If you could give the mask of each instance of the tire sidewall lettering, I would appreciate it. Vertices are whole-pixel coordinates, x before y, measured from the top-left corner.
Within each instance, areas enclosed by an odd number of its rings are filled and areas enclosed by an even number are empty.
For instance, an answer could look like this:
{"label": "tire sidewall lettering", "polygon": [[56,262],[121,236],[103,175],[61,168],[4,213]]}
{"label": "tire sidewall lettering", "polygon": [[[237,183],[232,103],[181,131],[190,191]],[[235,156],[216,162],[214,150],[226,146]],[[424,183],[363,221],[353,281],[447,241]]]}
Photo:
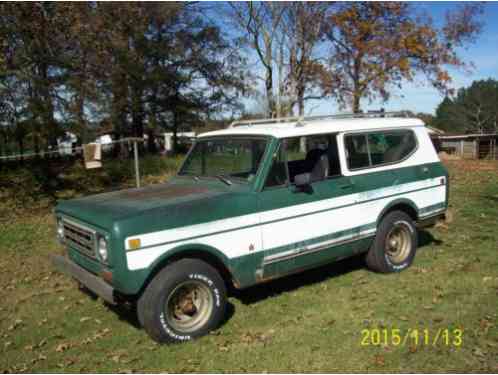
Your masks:
{"label": "tire sidewall lettering", "polygon": [[215,306],[219,308],[221,305],[221,297],[219,289],[217,288],[215,283],[208,277],[202,274],[196,273],[194,274],[190,274],[189,273],[188,278],[194,280],[198,280],[202,281],[208,285],[215,298]]}
{"label": "tire sidewall lettering", "polygon": [[[214,297],[215,301],[215,307],[220,308],[221,304],[221,294],[215,283],[207,276],[203,274],[199,273],[193,273],[188,275],[188,279],[200,281],[204,283],[208,286]],[[159,319],[161,326],[166,334],[171,337],[175,340],[180,341],[188,341],[194,338],[190,335],[182,335],[175,332],[168,324],[165,315],[164,310],[160,312]]]}
{"label": "tire sidewall lettering", "polygon": [[189,335],[179,335],[174,332],[168,325],[166,321],[165,314],[164,312],[161,312],[159,319],[162,327],[167,335],[168,335],[176,340],[181,341],[188,341],[192,339],[193,338]]}

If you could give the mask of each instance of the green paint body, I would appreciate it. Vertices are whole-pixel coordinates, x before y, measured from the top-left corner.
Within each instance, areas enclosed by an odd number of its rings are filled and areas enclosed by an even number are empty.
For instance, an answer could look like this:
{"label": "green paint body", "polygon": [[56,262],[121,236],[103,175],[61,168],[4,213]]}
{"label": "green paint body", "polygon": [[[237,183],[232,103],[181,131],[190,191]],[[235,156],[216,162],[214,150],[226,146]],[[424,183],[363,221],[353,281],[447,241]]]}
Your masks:
{"label": "green paint body", "polygon": [[[341,176],[314,183],[312,194],[297,192],[295,186],[284,186],[263,190],[265,177],[270,169],[273,157],[281,140],[268,136],[268,144],[259,172],[251,183],[227,185],[216,179],[207,178],[196,180],[190,177],[175,177],[165,184],[92,196],[60,202],[55,209],[56,216],[64,216],[104,234],[109,240],[110,251],[108,266],[89,258],[72,248],[68,249],[69,257],[78,264],[98,276],[105,270],[111,271],[113,276],[112,286],[119,292],[126,295],[134,295],[141,291],[151,277],[170,258],[192,250],[205,252],[217,258],[229,271],[237,286],[243,288],[268,279],[274,278],[368,250],[374,235],[356,241],[334,245],[323,250],[268,265],[258,277],[257,273],[262,267],[264,257],[304,245],[309,245],[343,235],[336,231],[325,238],[315,238],[304,243],[294,244],[279,248],[269,249],[230,259],[220,250],[205,245],[193,238],[188,245],[179,245],[155,260],[150,267],[133,271],[128,269],[124,241],[127,237],[199,224],[308,203],[355,193],[361,193],[376,189],[437,177],[448,177],[446,169],[439,162],[386,171],[380,171],[347,177]],[[407,204],[419,215],[425,213],[415,203],[403,198],[397,199],[393,196],[392,204]],[[369,225],[375,229],[379,218],[374,218]],[[441,208],[446,208],[448,196]],[[362,230],[353,227],[352,232]]]}

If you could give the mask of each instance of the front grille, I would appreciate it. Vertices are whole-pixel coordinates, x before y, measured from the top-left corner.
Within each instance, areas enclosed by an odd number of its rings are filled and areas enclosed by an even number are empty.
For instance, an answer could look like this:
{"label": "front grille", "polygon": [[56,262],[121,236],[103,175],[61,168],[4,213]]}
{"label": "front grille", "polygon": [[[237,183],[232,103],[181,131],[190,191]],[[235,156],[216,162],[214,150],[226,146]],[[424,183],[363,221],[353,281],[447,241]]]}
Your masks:
{"label": "front grille", "polygon": [[96,244],[96,232],[90,229],[70,221],[63,219],[64,235],[64,243],[68,246],[75,249],[92,258],[96,258],[95,250]]}

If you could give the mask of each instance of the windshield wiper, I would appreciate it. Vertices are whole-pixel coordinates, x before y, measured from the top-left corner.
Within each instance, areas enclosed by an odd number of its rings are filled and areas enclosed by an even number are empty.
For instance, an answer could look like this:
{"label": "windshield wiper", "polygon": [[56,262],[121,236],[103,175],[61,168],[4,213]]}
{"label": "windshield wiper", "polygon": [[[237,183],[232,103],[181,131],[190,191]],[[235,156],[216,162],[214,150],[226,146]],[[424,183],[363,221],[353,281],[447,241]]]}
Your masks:
{"label": "windshield wiper", "polygon": [[232,185],[232,182],[223,175],[219,174],[221,175],[216,175],[215,177],[217,178],[221,181],[230,186]]}

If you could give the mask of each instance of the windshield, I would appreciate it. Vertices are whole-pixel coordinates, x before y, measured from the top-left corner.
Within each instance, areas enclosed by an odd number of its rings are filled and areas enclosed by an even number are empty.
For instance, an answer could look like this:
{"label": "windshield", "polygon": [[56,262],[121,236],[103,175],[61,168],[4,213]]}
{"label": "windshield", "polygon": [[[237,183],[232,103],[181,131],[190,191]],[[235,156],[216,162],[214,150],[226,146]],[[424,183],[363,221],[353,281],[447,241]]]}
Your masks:
{"label": "windshield", "polygon": [[265,139],[227,138],[218,138],[214,139],[200,140],[196,142],[183,165],[178,175],[187,175],[197,177],[221,177],[233,179],[240,181],[250,182],[255,176],[257,172],[265,150],[267,142]]}

